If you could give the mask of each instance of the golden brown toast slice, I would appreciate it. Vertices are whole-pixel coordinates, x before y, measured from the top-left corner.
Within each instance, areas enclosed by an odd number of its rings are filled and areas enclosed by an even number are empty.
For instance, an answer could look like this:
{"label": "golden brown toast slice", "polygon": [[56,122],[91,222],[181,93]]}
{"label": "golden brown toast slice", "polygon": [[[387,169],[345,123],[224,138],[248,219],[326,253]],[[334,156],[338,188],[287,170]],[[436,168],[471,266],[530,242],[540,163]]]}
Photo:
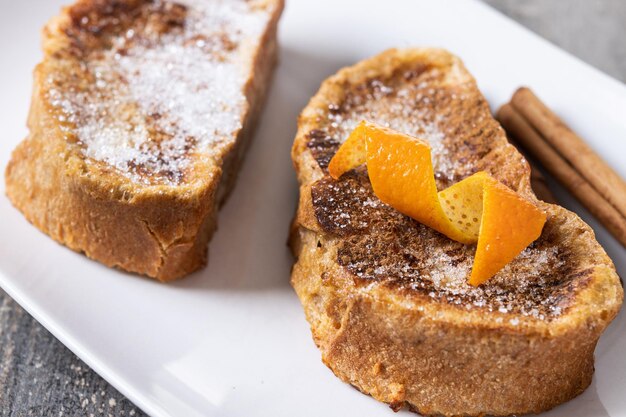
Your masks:
{"label": "golden brown toast slice", "polygon": [[217,209],[233,185],[240,161],[262,106],[276,59],[276,28],[284,0],[80,0],[50,21],[43,31],[44,60],[35,68],[33,93],[28,125],[31,134],[16,149],[6,170],[7,195],[32,223],[57,241],[100,262],[165,281],[179,278],[206,264],[208,242],[216,226]]}
{"label": "golden brown toast slice", "polygon": [[[559,206],[538,201],[531,190],[529,165],[508,142],[471,76],[457,57],[438,49],[391,50],[342,70],[326,80],[301,114],[292,154],[300,185],[300,203],[292,231],[291,244],[297,259],[291,278],[325,362],[338,377],[396,409],[405,405],[425,415],[504,415],[542,412],[578,395],[590,384],[593,372],[593,352],[599,336],[617,313],[624,295],[613,264],[596,241],[592,230],[574,214]],[[386,206],[373,194],[365,166],[334,180],[329,177],[326,166],[340,144],[363,118],[430,141],[439,190],[483,169],[549,213],[542,236],[488,282],[476,288],[467,284],[475,247],[457,243]]]}

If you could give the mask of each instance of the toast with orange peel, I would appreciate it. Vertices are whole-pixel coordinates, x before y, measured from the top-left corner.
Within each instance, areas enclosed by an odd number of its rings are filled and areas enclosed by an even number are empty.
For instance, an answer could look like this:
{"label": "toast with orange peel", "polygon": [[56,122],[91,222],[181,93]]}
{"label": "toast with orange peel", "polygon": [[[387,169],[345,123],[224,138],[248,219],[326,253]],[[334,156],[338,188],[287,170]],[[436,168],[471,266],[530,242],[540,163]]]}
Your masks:
{"label": "toast with orange peel", "polygon": [[[396,410],[405,407],[425,415],[506,415],[542,412],[575,397],[590,384],[593,373],[593,353],[599,337],[617,313],[623,301],[623,291],[611,260],[596,241],[592,230],[574,214],[561,207],[539,201],[530,189],[530,170],[526,161],[507,141],[504,132],[491,115],[488,105],[461,61],[446,51],[435,49],[390,50],[341,71],[326,80],[301,114],[292,156],[300,185],[300,199],[289,242],[297,259],[290,279],[301,301],[324,362],[340,378]],[[482,170],[547,216],[541,235],[492,277],[476,286],[469,283],[476,246],[453,240],[383,202],[373,190],[368,165],[355,164],[334,177],[329,174],[328,163],[361,120],[367,120],[426,141],[432,154],[432,166],[437,190],[444,190]],[[387,181],[386,190],[393,194],[399,182]],[[494,232],[507,223],[492,223]]]}

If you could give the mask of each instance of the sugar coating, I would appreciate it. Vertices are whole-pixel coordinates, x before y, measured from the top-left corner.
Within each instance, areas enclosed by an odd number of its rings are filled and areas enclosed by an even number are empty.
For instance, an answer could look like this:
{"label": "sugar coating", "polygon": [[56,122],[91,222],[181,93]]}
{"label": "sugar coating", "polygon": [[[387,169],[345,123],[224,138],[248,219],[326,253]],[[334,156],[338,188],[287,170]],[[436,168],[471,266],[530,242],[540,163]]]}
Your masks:
{"label": "sugar coating", "polygon": [[[369,83],[367,95],[359,96],[352,96],[348,98],[349,103],[344,103],[343,112],[330,112],[328,116],[330,129],[335,137],[342,143],[361,120],[367,120],[418,138],[427,141],[431,148],[431,156],[433,160],[433,167],[438,177],[444,176],[450,172],[467,170],[471,167],[464,162],[450,158],[448,148],[445,143],[446,133],[442,126],[445,117],[431,110],[432,96],[435,91],[429,83],[425,81],[413,84],[408,83],[397,89],[380,80],[374,80]],[[430,77],[439,77],[439,71],[435,69],[428,72]]]}
{"label": "sugar coating", "polygon": [[[110,47],[99,54],[92,54],[84,64],[94,81],[84,90],[50,88],[48,95],[51,104],[61,109],[60,121],[69,123],[86,157],[107,163],[135,182],[176,184],[181,181],[195,154],[218,155],[222,147],[233,141],[240,129],[247,106],[243,85],[251,75],[251,56],[269,19],[268,11],[244,0],[186,0],[175,3],[186,6],[184,26],[156,36],[132,27],[115,36]],[[156,5],[141,7],[159,7],[168,2],[156,2]],[[52,75],[51,84],[57,82]]]}
{"label": "sugar coating", "polygon": [[[443,298],[451,304],[464,305],[469,301],[472,305],[501,313],[513,312],[538,319],[544,319],[548,316],[558,316],[561,312],[556,296],[534,293],[537,288],[549,284],[547,277],[563,266],[563,262],[559,257],[559,249],[555,245],[542,248],[529,247],[523,250],[516,259],[505,266],[491,281],[490,285],[475,287],[468,284],[468,279],[471,273],[474,257],[468,254],[463,260],[453,259],[445,252],[433,249],[426,261],[429,273],[421,275],[421,279],[431,281],[435,290],[428,293],[431,298]],[[415,287],[420,285],[415,275],[410,285]],[[515,291],[510,290],[515,285]]]}
{"label": "sugar coating", "polygon": [[[365,170],[361,168],[336,181],[325,178],[312,185],[313,204],[318,222],[325,231],[343,237],[338,249],[338,263],[359,278],[365,290],[374,288],[373,283],[382,283],[399,289],[422,294],[430,298],[466,309],[479,309],[504,315],[511,313],[547,321],[560,315],[567,304],[567,277],[573,266],[568,263],[567,251],[554,241],[544,236],[523,251],[488,282],[478,287],[468,285],[474,258],[475,246],[460,244],[410,219],[383,203],[374,195]],[[435,70],[426,71],[416,78],[407,79],[399,75],[387,80],[374,79],[353,88],[343,101],[329,105],[327,112],[321,111],[317,130],[310,134],[309,148],[322,167],[360,121],[365,119],[426,140],[430,143],[439,190],[475,172],[480,162],[480,156],[490,152],[492,138],[501,138],[496,122],[491,119],[486,103],[473,101],[477,95],[473,84],[451,87],[439,85],[442,74]],[[517,326],[520,320],[515,317],[508,322]]]}
{"label": "sugar coating", "polygon": [[474,287],[468,283],[474,259],[475,245],[465,245],[454,241],[425,226],[410,219],[376,198],[368,184],[360,181],[362,173],[335,182],[327,178],[317,182],[312,189],[313,206],[319,223],[326,232],[342,237],[342,242],[338,249],[338,262],[366,284],[372,282],[385,283],[394,287],[423,294],[435,300],[439,300],[464,308],[479,308],[494,312],[519,314],[539,319],[552,318],[562,314],[562,302],[567,302],[562,293],[561,279],[568,276],[568,268],[573,266],[568,260],[567,251],[560,247],[556,241],[543,237],[524,250],[484,285]]}

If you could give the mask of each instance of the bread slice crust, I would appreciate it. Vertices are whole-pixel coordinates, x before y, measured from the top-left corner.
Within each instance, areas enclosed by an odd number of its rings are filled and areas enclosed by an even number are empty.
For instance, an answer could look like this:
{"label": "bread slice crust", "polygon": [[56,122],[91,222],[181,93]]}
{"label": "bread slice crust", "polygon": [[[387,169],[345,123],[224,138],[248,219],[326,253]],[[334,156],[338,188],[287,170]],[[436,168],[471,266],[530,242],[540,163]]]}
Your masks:
{"label": "bread slice crust", "polygon": [[[47,23],[43,33],[44,60],[34,70],[34,86],[28,122],[30,134],[14,151],[6,170],[6,191],[9,198],[31,223],[58,242],[106,265],[166,281],[182,277],[206,265],[208,243],[216,227],[217,211],[234,185],[238,169],[262,108],[277,56],[276,29],[284,5],[282,0],[260,0],[240,3],[242,18],[260,16],[255,23],[261,27],[248,37],[237,38],[237,32],[225,26],[220,34],[200,25],[196,36],[190,17],[200,3],[189,0],[179,2],[136,0],[80,0]],[[131,110],[121,111],[91,98],[97,93],[113,104],[144,77],[156,76],[147,65],[128,70],[126,76],[141,72],[137,80],[117,81],[118,68],[151,59],[164,64],[151,66],[165,72],[170,69],[167,58],[173,59],[173,76],[185,77],[184,73],[205,62],[216,67],[225,61],[241,72],[236,85],[224,86],[236,90],[241,97],[237,110],[222,109],[233,118],[233,129],[222,134],[203,148],[196,144],[204,140],[192,135],[212,127],[212,120],[201,119],[207,126],[184,126],[186,114],[170,117],[140,108],[142,97],[124,102]],[[118,121],[128,124],[129,137],[137,130],[146,129],[150,132],[142,148],[118,134],[112,141],[127,141],[108,153],[107,143],[88,143]],[[160,109],[167,108],[167,99],[189,99],[193,105],[194,91],[184,94],[146,82],[147,93],[156,86],[165,98],[155,95],[145,104]],[[196,97],[209,90],[190,75],[189,79],[175,80],[170,85],[204,88]],[[206,19],[229,18],[233,12],[220,0],[213,0],[215,10],[224,10],[225,17],[207,15]],[[101,106],[100,111],[113,114],[108,119],[94,120],[87,106]],[[171,150],[167,147],[182,130],[183,148]],[[124,159],[124,145],[139,155],[139,159]],[[200,57],[199,62],[186,63],[187,56]],[[203,66],[192,76],[201,80]],[[98,91],[100,80],[100,75],[108,82]],[[102,76],[97,65],[107,65]],[[85,102],[82,109],[76,96]],[[173,120],[171,127],[163,124]]]}
{"label": "bread slice crust", "polygon": [[[590,384],[593,373],[593,354],[598,338],[618,312],[624,295],[614,266],[595,239],[592,230],[572,212],[537,200],[530,188],[530,171],[527,163],[507,141],[504,132],[493,118],[474,80],[458,58],[440,49],[393,49],[342,70],[326,80],[301,114],[292,154],[300,186],[300,201],[291,234],[291,246],[297,259],[290,280],[302,303],[324,363],[340,378],[395,409],[405,406],[424,415],[466,416],[523,414],[543,412],[580,394]],[[326,167],[339,144],[362,117],[430,140],[439,189],[484,169],[549,213],[542,237],[488,283],[474,290],[467,285],[472,247],[458,244],[384,206],[373,194],[364,167],[335,181],[329,178]]]}

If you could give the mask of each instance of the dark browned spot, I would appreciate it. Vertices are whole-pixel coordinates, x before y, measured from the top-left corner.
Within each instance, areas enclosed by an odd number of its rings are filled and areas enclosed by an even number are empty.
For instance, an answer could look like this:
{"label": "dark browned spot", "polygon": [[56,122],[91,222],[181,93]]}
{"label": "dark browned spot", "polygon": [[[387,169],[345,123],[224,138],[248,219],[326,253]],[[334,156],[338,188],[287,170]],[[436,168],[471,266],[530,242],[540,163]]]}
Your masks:
{"label": "dark browned spot", "polygon": [[[490,281],[476,288],[467,285],[475,247],[458,243],[414,221],[381,202],[373,193],[365,167],[360,167],[336,181],[327,176],[312,185],[311,194],[316,218],[324,231],[343,237],[337,253],[337,262],[354,275],[356,286],[376,282],[406,294],[430,297],[462,309],[475,308],[523,314],[548,320],[557,316],[570,305],[577,291],[587,283],[591,271],[577,271],[569,251],[559,245],[558,226],[549,220],[541,237]],[[438,86],[443,73],[419,67],[412,71],[408,69],[387,79],[374,79],[357,86],[345,86],[350,90],[343,101],[330,104],[319,121],[317,129],[308,132],[308,147],[321,168],[325,170],[341,142],[360,119],[367,119],[384,123],[410,134],[429,137],[440,142],[432,143],[438,188],[442,189],[480,170],[486,170],[513,188],[526,167],[512,162],[504,166],[498,161],[506,156],[501,149],[503,137],[498,124],[492,119],[488,106],[473,83],[454,87]],[[476,224],[479,220],[475,217],[470,220]]]}

